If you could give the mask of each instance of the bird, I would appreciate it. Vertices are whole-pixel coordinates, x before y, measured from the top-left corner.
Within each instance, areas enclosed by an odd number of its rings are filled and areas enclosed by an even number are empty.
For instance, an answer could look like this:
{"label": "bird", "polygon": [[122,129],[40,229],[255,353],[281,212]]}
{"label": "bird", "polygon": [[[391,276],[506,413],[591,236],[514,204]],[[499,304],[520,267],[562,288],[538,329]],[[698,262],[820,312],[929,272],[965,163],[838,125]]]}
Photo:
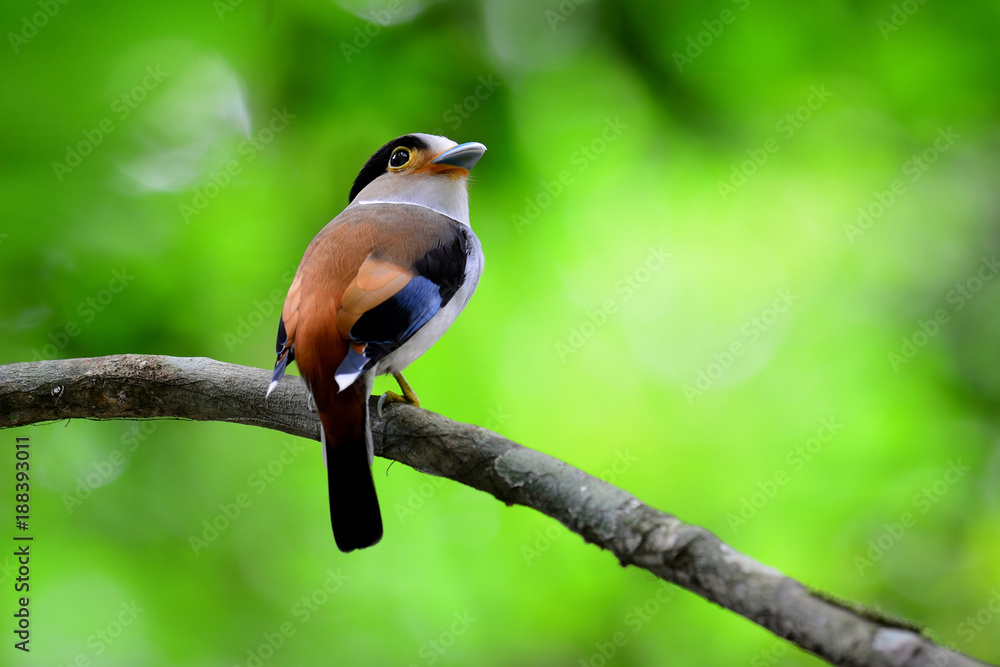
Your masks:
{"label": "bird", "polygon": [[372,473],[373,449],[368,401],[376,375],[393,374],[402,393],[386,392],[376,404],[380,414],[386,401],[419,405],[419,400],[401,372],[437,342],[466,306],[479,283],[484,263],[481,243],[470,227],[467,176],[487,149],[481,142],[456,143],[446,137],[416,132],[393,139],[375,151],[360,170],[349,191],[347,207],[323,228],[307,247],[288,290],[278,325],[275,368],[264,400],[275,390],[289,363],[296,362],[321,423],[321,441],[327,473],[330,516],[336,546],[343,552],[370,547],[382,539],[383,527]]}

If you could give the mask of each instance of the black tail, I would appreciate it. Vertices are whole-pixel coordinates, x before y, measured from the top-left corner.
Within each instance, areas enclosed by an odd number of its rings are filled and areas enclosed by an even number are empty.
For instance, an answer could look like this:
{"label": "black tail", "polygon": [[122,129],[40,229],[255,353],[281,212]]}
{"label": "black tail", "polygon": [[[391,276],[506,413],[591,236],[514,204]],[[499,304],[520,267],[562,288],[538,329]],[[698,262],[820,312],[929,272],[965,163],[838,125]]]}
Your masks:
{"label": "black tail", "polygon": [[335,448],[327,444],[329,498],[332,527],[336,544],[343,553],[372,546],[382,538],[383,530],[379,505],[364,443],[342,443]]}
{"label": "black tail", "polygon": [[[332,527],[336,544],[343,553],[372,546],[381,539],[383,532],[380,510],[368,456],[366,392],[361,391],[361,419],[342,419],[348,415],[341,413],[341,418],[333,423],[321,413],[324,429],[324,445],[326,452],[330,511]],[[338,398],[353,392],[353,386],[339,394]]]}

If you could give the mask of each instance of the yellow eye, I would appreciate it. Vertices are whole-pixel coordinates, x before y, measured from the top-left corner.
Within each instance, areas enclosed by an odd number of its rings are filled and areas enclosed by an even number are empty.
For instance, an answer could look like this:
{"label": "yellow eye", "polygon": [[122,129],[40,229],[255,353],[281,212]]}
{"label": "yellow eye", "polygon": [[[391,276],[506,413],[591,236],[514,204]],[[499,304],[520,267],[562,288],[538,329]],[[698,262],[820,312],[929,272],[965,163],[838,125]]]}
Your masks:
{"label": "yellow eye", "polygon": [[396,169],[403,168],[410,160],[410,153],[408,149],[404,147],[398,147],[393,152],[389,161],[389,167]]}

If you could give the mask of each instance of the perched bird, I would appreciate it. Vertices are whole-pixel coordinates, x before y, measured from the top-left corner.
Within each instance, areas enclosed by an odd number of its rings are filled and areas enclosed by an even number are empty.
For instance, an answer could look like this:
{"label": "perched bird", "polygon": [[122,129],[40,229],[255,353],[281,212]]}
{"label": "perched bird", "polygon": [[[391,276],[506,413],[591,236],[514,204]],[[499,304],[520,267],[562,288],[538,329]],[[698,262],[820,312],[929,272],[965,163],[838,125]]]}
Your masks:
{"label": "perched bird", "polygon": [[321,421],[322,444],[327,468],[331,519],[336,544],[342,552],[373,546],[384,533],[372,475],[373,447],[367,407],[375,376],[392,372],[403,394],[386,393],[377,404],[380,412],[385,399],[420,404],[400,372],[430,348],[444,333],[467,304],[480,279],[484,261],[480,242],[470,228],[467,185],[469,171],[483,155],[487,147],[477,142],[458,144],[442,136],[414,133],[394,139],[377,150],[364,165],[350,189],[348,206],[319,232],[307,248],[286,297],[278,327],[277,359],[267,396],[275,389],[289,362],[296,361]]}

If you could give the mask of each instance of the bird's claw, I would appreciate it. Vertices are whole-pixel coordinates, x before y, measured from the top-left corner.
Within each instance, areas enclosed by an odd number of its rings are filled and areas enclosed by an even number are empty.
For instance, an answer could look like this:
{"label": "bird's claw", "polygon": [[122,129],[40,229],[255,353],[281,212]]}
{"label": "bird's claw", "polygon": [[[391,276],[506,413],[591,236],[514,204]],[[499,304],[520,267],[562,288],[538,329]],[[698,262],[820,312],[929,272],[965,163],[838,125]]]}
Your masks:
{"label": "bird's claw", "polygon": [[402,395],[389,391],[385,392],[380,398],[377,404],[377,413],[380,418],[383,416],[383,406],[386,401],[405,404],[420,407],[420,402],[415,393],[400,372],[394,372],[393,375],[400,387]]}
{"label": "bird's claw", "polygon": [[377,414],[381,419],[383,416],[383,407],[386,402],[395,403],[400,403],[408,405],[412,405],[416,407],[420,407],[419,398],[418,400],[414,394],[412,398],[389,391],[383,393],[380,397],[377,404]]}

